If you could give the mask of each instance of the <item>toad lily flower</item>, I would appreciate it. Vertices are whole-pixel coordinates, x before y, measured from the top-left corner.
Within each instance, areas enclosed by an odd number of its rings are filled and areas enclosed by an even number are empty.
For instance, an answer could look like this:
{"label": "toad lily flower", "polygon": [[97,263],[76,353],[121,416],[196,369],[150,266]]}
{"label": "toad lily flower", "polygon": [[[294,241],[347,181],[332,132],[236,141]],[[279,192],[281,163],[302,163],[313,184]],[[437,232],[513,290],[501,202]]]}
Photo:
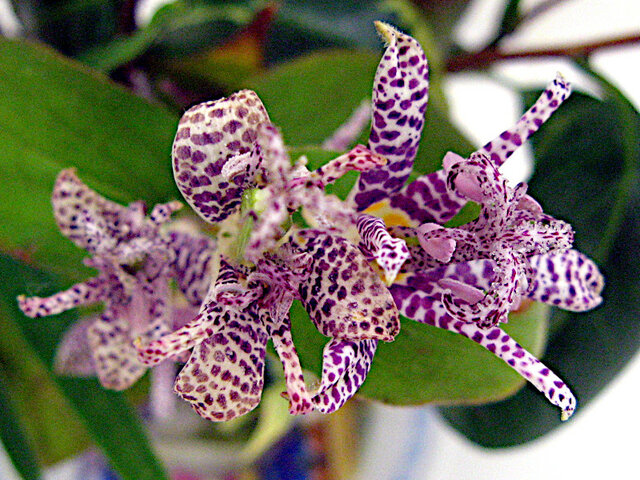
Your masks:
{"label": "toad lily flower", "polygon": [[[263,385],[264,358],[268,339],[272,340],[284,368],[291,414],[304,414],[314,408],[328,413],[340,407],[356,391],[368,372],[377,340],[391,341],[399,330],[399,316],[391,295],[361,252],[344,237],[356,228],[357,215],[336,198],[324,194],[324,187],[350,170],[364,171],[385,164],[386,159],[360,145],[314,172],[309,172],[302,161],[292,165],[279,132],[271,124],[264,106],[253,91],[241,91],[227,98],[194,106],[182,117],[173,148],[173,166],[176,182],[187,201],[202,218],[219,227],[217,266],[209,292],[197,316],[183,328],[139,348],[141,361],[152,365],[176,354],[192,349],[191,357],[177,379],[175,389],[203,417],[216,421],[227,420],[250,411],[259,403]],[[314,393],[307,390],[291,334],[289,311],[292,300],[301,301],[320,331],[331,338],[323,354],[323,377]],[[300,208],[315,228],[301,229],[290,225],[290,214]]]}
{"label": "toad lily flower", "polygon": [[[72,168],[60,172],[55,184],[52,200],[56,222],[64,235],[92,255],[84,263],[99,270],[98,276],[77,284],[67,290],[46,298],[19,296],[19,306],[26,315],[34,318],[56,314],[80,306],[103,302],[106,307],[99,317],[84,321],[73,327],[58,353],[58,366],[74,374],[88,374],[94,369],[104,387],[119,390],[130,387],[148,368],[138,360],[133,341],[139,337],[152,341],[171,331],[168,279],[174,278],[181,287],[188,301],[193,305],[199,305],[203,295],[203,282],[214,245],[212,240],[181,232],[163,233],[160,228],[181,205],[178,201],[157,205],[147,218],[143,202],[136,202],[124,207],[102,197],[79,180]],[[88,344],[93,362],[84,370],[77,368],[77,357],[83,358],[83,345]]]}
{"label": "toad lily flower", "polygon": [[[506,320],[507,313],[518,306],[520,297],[524,296],[574,311],[588,310],[601,303],[602,277],[595,264],[581,253],[570,249],[574,233],[568,225],[542,213],[541,207],[527,194],[524,183],[511,189],[497,169],[515,150],[545,122],[570,93],[569,85],[559,76],[547,88],[540,98],[523,116],[514,128],[505,132],[466,159],[449,152],[444,160],[444,169],[421,177],[404,187],[393,180],[395,171],[387,172],[393,162],[362,175],[352,197],[358,210],[384,218],[392,234],[406,238],[418,238],[420,245],[410,245],[411,259],[403,264],[394,284],[390,288],[400,312],[409,318],[466,336],[501,358],[546,395],[548,399],[562,409],[562,418],[568,418],[575,409],[575,400],[565,383],[497,326]],[[468,200],[479,202],[482,208],[479,219],[455,229],[442,227]],[[381,107],[386,112],[386,105],[374,103],[374,120]],[[373,121],[372,138],[379,138]],[[374,91],[380,87],[377,77]]]}

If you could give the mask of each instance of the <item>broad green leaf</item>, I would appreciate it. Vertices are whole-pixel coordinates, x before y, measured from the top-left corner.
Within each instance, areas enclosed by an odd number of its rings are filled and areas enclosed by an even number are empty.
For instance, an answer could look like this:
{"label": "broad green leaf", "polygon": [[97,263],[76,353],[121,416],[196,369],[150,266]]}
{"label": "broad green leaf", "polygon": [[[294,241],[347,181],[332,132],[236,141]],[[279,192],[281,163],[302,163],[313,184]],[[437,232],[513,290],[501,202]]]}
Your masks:
{"label": "broad green leaf", "polygon": [[45,283],[50,291],[54,292],[60,287],[54,278],[15,261],[4,255],[0,255],[0,287],[3,295],[2,299],[7,311],[7,321],[15,322],[21,332],[22,338],[37,355],[39,361],[48,366],[44,371],[45,381],[53,380],[72,407],[77,417],[84,425],[95,443],[99,446],[123,480],[163,480],[168,478],[154,455],[138,416],[126,400],[121,392],[108,391],[101,387],[96,379],[83,379],[54,376],[50,371],[55,348],[65,327],[76,318],[74,313],[66,313],[52,318],[34,319],[26,318],[18,309],[15,298],[21,291],[25,283]]}
{"label": "broad green leaf", "polygon": [[83,253],[57,231],[50,204],[51,191],[58,172],[64,168],[75,167],[81,179],[107,197],[123,203],[143,198],[149,204],[180,198],[172,177],[170,163],[170,147],[178,120],[159,106],[152,105],[115,85],[102,76],[62,57],[48,49],[24,42],[0,39],[0,142],[3,148],[0,157],[0,172],[4,186],[0,191],[0,250],[26,260],[30,263],[78,279],[88,271],[79,265]]}
{"label": "broad green leaf", "polygon": [[[532,139],[537,167],[529,185],[531,194],[540,201],[548,212],[571,223],[575,230],[577,248],[596,259],[606,279],[603,305],[591,312],[577,314],[556,310],[552,317],[553,333],[543,360],[570,385],[579,400],[576,415],[580,415],[591,400],[613,379],[640,347],[640,264],[638,253],[640,245],[640,118],[627,101],[616,92],[605,86],[606,99],[602,101],[575,93]],[[530,388],[525,388],[512,398],[494,405],[482,407],[445,409],[443,413],[451,424],[473,441],[488,447],[504,447],[520,444],[541,436],[558,426],[560,421],[556,410]]]}
{"label": "broad green leaf", "polygon": [[23,427],[11,403],[3,375],[0,375],[0,411],[2,411],[2,415],[0,415],[0,437],[2,444],[13,464],[16,470],[24,480],[42,480],[42,474],[34,453],[31,448],[30,443],[23,433]]}

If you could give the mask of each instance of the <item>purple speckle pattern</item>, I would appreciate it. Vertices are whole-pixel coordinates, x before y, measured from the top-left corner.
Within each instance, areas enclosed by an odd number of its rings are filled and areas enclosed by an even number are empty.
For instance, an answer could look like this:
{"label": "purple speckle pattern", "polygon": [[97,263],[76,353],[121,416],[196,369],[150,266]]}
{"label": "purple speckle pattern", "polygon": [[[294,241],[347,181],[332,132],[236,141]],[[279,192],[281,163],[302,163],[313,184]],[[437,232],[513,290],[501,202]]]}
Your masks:
{"label": "purple speckle pattern", "polygon": [[358,231],[361,238],[361,243],[360,248],[363,253],[368,253],[373,257],[384,272],[387,285],[392,284],[395,279],[397,274],[402,266],[409,257],[409,251],[405,241],[400,238],[395,238],[390,235],[383,221],[379,218],[370,215],[362,214],[358,217],[357,225]]}
{"label": "purple speckle pattern", "polygon": [[81,355],[87,344],[92,356],[93,367],[101,382],[107,388],[121,390],[131,386],[146,370],[146,366],[137,360],[137,353],[133,343],[136,338],[152,341],[169,332],[172,324],[168,282],[172,277],[179,281],[176,271],[171,268],[175,256],[182,254],[181,250],[169,246],[170,240],[159,228],[181,204],[174,202],[156,206],[149,217],[145,216],[146,208],[142,202],[135,202],[125,208],[102,197],[79,180],[73,169],[61,171],[56,181],[52,201],[55,217],[61,232],[93,255],[84,262],[99,271],[99,275],[47,298],[18,296],[19,306],[26,315],[34,318],[56,314],[73,308],[102,302],[105,306],[103,313],[81,328],[86,332],[86,342],[78,342],[75,328],[69,335],[70,340],[69,349],[63,344],[64,351],[59,352],[58,361],[62,368],[74,374],[74,355]]}
{"label": "purple speckle pattern", "polygon": [[387,197],[402,188],[411,172],[421,135],[428,98],[428,65],[423,50],[415,39],[384,23],[376,22],[376,27],[388,44],[378,67],[374,80],[372,100],[372,123],[368,146],[373,152],[385,156],[390,161],[387,165],[362,174],[351,194],[358,211],[364,210],[374,203]]}
{"label": "purple speckle pattern", "polygon": [[223,220],[239,208],[243,191],[254,186],[254,177],[260,165],[260,153],[257,148],[256,138],[258,127],[269,120],[267,113],[259,97],[253,91],[243,90],[225,98],[197,105],[188,110],[180,120],[172,151],[172,162],[176,184],[191,207],[205,220],[213,223]]}
{"label": "purple speckle pattern", "polygon": [[531,267],[536,274],[528,296],[533,299],[570,311],[581,312],[597,307],[602,301],[601,293],[604,287],[604,280],[595,263],[583,254],[573,249],[565,251],[548,253],[530,257]]}
{"label": "purple speckle pattern", "polygon": [[377,346],[377,340],[363,340],[357,341],[333,338],[325,347],[323,354],[323,361],[322,376],[320,385],[312,398],[312,402],[317,410],[325,414],[334,412],[345,404],[357,391],[364,381],[370,369]]}
{"label": "purple speckle pattern", "polygon": [[375,339],[392,342],[400,327],[398,311],[388,290],[361,252],[345,238],[318,230],[309,229],[298,232],[291,241],[310,256],[310,262],[308,266],[309,276],[300,286],[300,295],[302,303],[316,326],[322,334],[334,338],[347,338],[351,340]]}
{"label": "purple speckle pattern", "polygon": [[485,258],[493,260],[495,276],[490,289],[484,293],[484,298],[474,303],[461,302],[452,292],[443,296],[443,304],[453,316],[486,328],[505,322],[509,311],[519,304],[520,297],[528,292],[532,284],[533,271],[528,259],[533,255],[541,254],[556,250],[565,251],[570,247],[573,240],[573,231],[569,225],[542,213],[537,203],[530,202],[526,196],[526,185],[520,184],[514,188],[510,187],[495,165],[484,154],[474,153],[468,160],[458,157],[459,161],[446,165],[448,188],[462,196],[480,203],[482,209],[477,219],[461,227],[423,231],[419,233],[421,245],[428,247],[433,242],[437,247],[446,239],[456,246],[449,261],[456,262]]}
{"label": "purple speckle pattern", "polygon": [[198,414],[213,421],[224,421],[246,413],[258,405],[262,391],[265,349],[267,340],[271,338],[283,364],[291,414],[305,414],[312,410],[311,397],[306,388],[299,360],[291,337],[289,313],[291,302],[299,297],[297,285],[306,274],[303,267],[307,257],[291,249],[284,249],[281,256],[267,255],[253,268],[232,266],[225,258],[221,258],[217,279],[210,289],[198,315],[190,322],[178,330],[146,345],[139,345],[139,358],[144,364],[153,365],[193,348],[191,356],[175,382],[175,390],[181,397],[190,402]]}
{"label": "purple speckle pattern", "polygon": [[571,86],[559,73],[554,80],[548,84],[545,90],[532,107],[524,114],[513,128],[502,133],[495,139],[484,146],[478,151],[487,155],[497,167],[501,166],[511,155],[519,147],[540,128],[565,100],[571,94]]}

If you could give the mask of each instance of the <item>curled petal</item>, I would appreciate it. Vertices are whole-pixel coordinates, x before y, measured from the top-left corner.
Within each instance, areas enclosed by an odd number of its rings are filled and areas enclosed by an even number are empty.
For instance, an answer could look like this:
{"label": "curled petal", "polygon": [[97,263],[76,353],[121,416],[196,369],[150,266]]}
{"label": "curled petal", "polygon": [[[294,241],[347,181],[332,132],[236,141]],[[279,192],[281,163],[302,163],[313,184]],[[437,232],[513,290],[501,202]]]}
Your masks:
{"label": "curled petal", "polygon": [[379,218],[363,214],[358,217],[358,231],[366,250],[371,253],[385,273],[385,278],[387,285],[392,284],[401,267],[409,257],[409,251],[405,241],[401,239],[392,237],[389,233],[383,221]]}
{"label": "curled petal", "polygon": [[370,121],[372,111],[371,102],[368,100],[363,100],[359,106],[354,111],[348,119],[333,133],[331,137],[327,139],[323,142],[322,147],[327,150],[344,151],[355,142]]}
{"label": "curled petal", "polygon": [[325,347],[323,353],[323,365],[321,383],[312,400],[317,410],[325,414],[334,412],[341,407],[353,396],[363,383],[370,369],[377,346],[377,340],[362,340],[356,341],[334,338]]}
{"label": "curled petal", "polygon": [[225,421],[244,414],[255,408],[259,403],[264,383],[263,379],[266,347],[268,337],[265,327],[255,315],[235,314],[214,334],[195,347],[189,360],[175,381],[175,392],[189,402],[197,413],[207,419],[214,421]]}
{"label": "curled petal", "polygon": [[[223,99],[194,106],[182,116],[174,142],[172,154],[174,175],[178,187],[187,201],[204,220],[214,223],[222,220],[235,212],[240,205],[244,189],[253,187],[255,174],[260,166],[261,154],[257,145],[257,129],[269,119],[263,104],[253,91],[243,90]],[[239,156],[248,154],[251,158],[245,161],[246,166],[244,174],[235,174],[231,180],[221,174],[226,163]]]}
{"label": "curled petal", "polygon": [[575,250],[569,250],[562,252],[551,252],[546,254],[531,257],[530,261],[535,274],[533,285],[529,293],[532,299],[553,305],[568,310],[580,312],[592,309],[599,305],[602,301],[601,293],[604,286],[604,279],[594,262],[581,253]]}
{"label": "curled petal", "polygon": [[25,315],[34,318],[58,314],[76,307],[90,305],[105,300],[107,280],[105,276],[100,275],[84,282],[79,283],[66,290],[45,298],[37,297],[26,297],[23,295],[17,296],[19,307]]}
{"label": "curled petal", "polygon": [[445,263],[449,262],[456,247],[456,240],[447,236],[442,237],[434,235],[434,232],[447,233],[443,226],[433,223],[426,223],[419,226],[416,230],[420,244],[425,252],[440,262]]}
{"label": "curled petal", "polygon": [[409,176],[418,147],[423,126],[428,97],[428,67],[426,58],[419,44],[416,40],[386,24],[377,21],[376,27],[387,43],[387,47],[379,64],[374,81],[372,102],[373,106],[372,125],[368,146],[373,152],[385,156],[389,161],[388,165],[363,173],[360,177],[352,193],[357,210],[361,211],[401,189]]}
{"label": "curled petal", "polygon": [[451,165],[447,170],[447,185],[450,190],[456,192],[463,197],[481,203],[485,209],[489,209],[492,217],[505,216],[508,204],[512,198],[512,190],[508,186],[506,180],[492,163],[486,155],[475,153],[468,159]]}
{"label": "curled petal", "polygon": [[513,152],[541,127],[571,93],[571,86],[560,74],[551,82],[533,106],[524,114],[513,128],[502,133],[495,139],[485,145],[479,152],[487,155],[496,167],[500,166],[510,157]]}

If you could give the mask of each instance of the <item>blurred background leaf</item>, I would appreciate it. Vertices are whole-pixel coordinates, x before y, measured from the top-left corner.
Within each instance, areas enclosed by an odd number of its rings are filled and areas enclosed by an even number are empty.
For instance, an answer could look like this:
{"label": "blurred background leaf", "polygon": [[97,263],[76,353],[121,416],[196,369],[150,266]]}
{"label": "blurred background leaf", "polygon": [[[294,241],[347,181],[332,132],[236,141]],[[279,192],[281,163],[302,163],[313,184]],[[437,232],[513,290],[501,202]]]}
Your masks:
{"label": "blurred background leaf", "polygon": [[4,376],[0,374],[0,408],[2,412],[0,416],[0,438],[4,447],[16,470],[23,480],[42,480],[42,475],[36,456],[31,447],[29,440],[26,438],[21,420],[16,413],[9,397]]}
{"label": "blurred background leaf", "polygon": [[[541,201],[547,212],[572,224],[576,233],[575,246],[598,262],[606,280],[603,305],[590,312],[578,314],[554,309],[552,319],[552,335],[543,361],[566,381],[578,398],[577,416],[581,414],[590,401],[613,379],[636,352],[640,343],[640,260],[637,254],[640,249],[640,188],[638,184],[640,161],[640,117],[618,93],[608,90],[603,101],[575,92],[532,139],[536,162],[535,173],[529,184],[531,194]],[[539,437],[561,424],[557,410],[528,385],[511,399],[493,405],[463,408],[443,408],[442,413],[449,422],[472,441],[487,447],[504,447],[520,444]],[[530,104],[539,92],[529,92],[524,96]]]}

